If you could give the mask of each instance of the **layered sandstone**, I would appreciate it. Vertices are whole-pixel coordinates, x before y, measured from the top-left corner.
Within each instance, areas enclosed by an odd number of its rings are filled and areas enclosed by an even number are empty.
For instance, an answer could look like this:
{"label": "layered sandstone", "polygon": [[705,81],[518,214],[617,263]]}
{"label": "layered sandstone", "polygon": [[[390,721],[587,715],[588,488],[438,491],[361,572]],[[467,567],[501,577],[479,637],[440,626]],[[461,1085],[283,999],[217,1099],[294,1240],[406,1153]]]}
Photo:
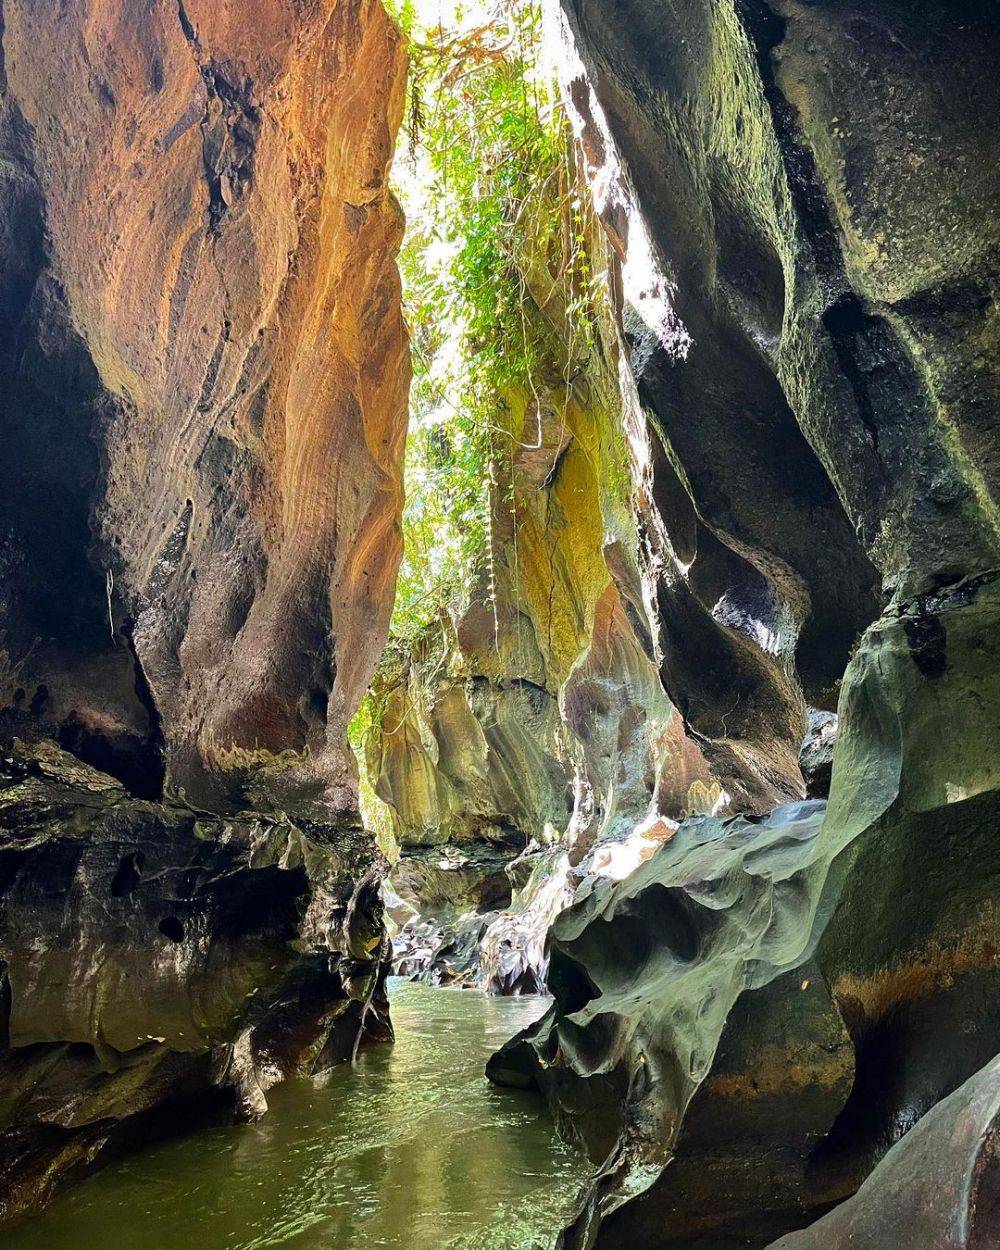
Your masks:
{"label": "layered sandstone", "polygon": [[201,806],[313,803],[319,815],[354,809],[353,767],[344,734],[384,639],[400,548],[401,462],[409,365],[394,257],[403,225],[386,180],[403,97],[404,51],[376,0],[263,0],[255,5],[80,3],[5,5],[3,18],[4,288],[1,305],[7,455],[2,468],[4,706],[8,726],[24,735],[46,732],[148,796],[165,789]]}
{"label": "layered sandstone", "polygon": [[385,938],[377,882],[386,865],[358,819],[356,770],[345,732],[384,642],[400,553],[401,467],[410,365],[395,260],[403,223],[386,181],[403,102],[406,53],[378,0],[9,2],[0,14],[0,416],[6,453],[0,466],[0,1080],[0,1219],[17,1214],[118,1151],[211,1117],[260,1115],[275,1081],[348,1058],[363,1038],[387,1036],[379,989]]}

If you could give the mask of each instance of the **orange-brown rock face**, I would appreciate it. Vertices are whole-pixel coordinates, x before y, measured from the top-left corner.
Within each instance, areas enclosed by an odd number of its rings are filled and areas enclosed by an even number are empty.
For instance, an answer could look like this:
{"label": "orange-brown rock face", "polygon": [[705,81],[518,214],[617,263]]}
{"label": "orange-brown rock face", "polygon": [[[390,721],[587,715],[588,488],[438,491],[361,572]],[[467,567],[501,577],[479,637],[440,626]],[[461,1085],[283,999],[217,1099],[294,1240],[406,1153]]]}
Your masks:
{"label": "orange-brown rock face", "polygon": [[384,933],[378,883],[385,862],[357,817],[356,778],[345,730],[385,638],[400,550],[401,468],[410,369],[395,260],[402,219],[385,181],[403,101],[405,58],[400,37],[376,0],[5,0],[0,11],[0,800],[0,1223],[21,1216],[116,1153],[164,1133],[263,1114],[275,1082],[324,1070],[389,1032],[382,992]]}
{"label": "orange-brown rock face", "polygon": [[409,367],[395,259],[402,217],[387,188],[387,172],[402,106],[405,60],[400,38],[376,0],[69,0],[8,0],[3,10],[0,249],[0,367],[6,453],[1,466],[0,704],[14,733],[57,735],[63,745],[150,796],[166,788],[203,807],[295,805],[324,816],[356,807],[354,771],[344,732],[384,639],[400,549],[401,467]]}

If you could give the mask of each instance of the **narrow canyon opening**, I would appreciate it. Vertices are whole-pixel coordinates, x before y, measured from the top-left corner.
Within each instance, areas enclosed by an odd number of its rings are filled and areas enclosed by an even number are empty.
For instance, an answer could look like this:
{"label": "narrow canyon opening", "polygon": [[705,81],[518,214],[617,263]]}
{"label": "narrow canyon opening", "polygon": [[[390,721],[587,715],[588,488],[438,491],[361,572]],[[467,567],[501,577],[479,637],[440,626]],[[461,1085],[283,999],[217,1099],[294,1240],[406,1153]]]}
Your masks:
{"label": "narrow canyon opening", "polygon": [[0,11],[0,702],[0,1230],[11,1250],[298,1247],[517,1250],[1000,1250],[1000,940],[997,407],[1000,400],[998,0],[444,0],[6,0]]}
{"label": "narrow canyon opening", "polygon": [[614,593],[603,550],[614,511],[628,512],[630,483],[626,442],[612,394],[595,401],[595,388],[614,384],[598,358],[600,323],[613,315],[606,260],[546,42],[554,36],[538,5],[445,5],[412,3],[396,15],[409,40],[409,87],[392,179],[407,221],[399,262],[414,366],[404,467],[403,554],[386,648],[349,731],[360,765],[362,812],[394,863],[387,885],[395,969],[432,984],[474,986],[499,994],[538,993],[545,983],[543,940],[549,922],[569,896],[566,833],[576,801],[594,802],[574,754],[579,746],[559,699],[574,666],[583,660],[599,599]]}

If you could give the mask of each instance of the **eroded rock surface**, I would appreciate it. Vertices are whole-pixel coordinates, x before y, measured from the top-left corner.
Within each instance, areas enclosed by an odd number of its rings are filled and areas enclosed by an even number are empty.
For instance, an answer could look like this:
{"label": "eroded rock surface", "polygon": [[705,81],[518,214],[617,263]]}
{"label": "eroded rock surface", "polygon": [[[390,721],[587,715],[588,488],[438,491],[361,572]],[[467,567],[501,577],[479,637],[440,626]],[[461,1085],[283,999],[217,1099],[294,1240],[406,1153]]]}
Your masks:
{"label": "eroded rock surface", "polygon": [[887,1150],[993,1055],[999,997],[996,855],[985,840],[998,815],[997,434],[990,413],[996,391],[997,171],[987,154],[998,104],[990,63],[1000,35],[996,4],[969,5],[958,23],[934,4],[664,3],[564,0],[559,65],[596,208],[617,253],[622,324],[644,420],[630,427],[657,663],[663,686],[717,776],[750,765],[760,779],[787,774],[787,753],[799,751],[804,707],[839,714],[828,809],[806,838],[770,845],[772,821],[713,826],[715,846],[699,850],[704,822],[686,822],[629,880],[587,888],[552,929],[552,1012],[491,1062],[494,1080],[537,1085],[601,1167],[562,1243],[571,1247],[762,1246],[854,1191]]}
{"label": "eroded rock surface", "polygon": [[376,879],[386,866],[357,818],[357,776],[345,733],[384,642],[400,554],[401,468],[410,364],[395,259],[403,223],[386,181],[404,96],[403,40],[376,0],[250,0],[6,2],[0,14],[0,522],[0,750],[0,1221],[24,1210],[121,1149],[212,1116],[259,1114],[273,1082],[351,1056],[367,999],[369,1032],[386,1033],[377,979],[384,932]]}
{"label": "eroded rock surface", "polygon": [[40,745],[4,760],[0,781],[0,1222],[17,1216],[45,1201],[54,1190],[138,1143],[215,1121],[254,1118],[266,1111],[268,1089],[289,1076],[314,1073],[349,1058],[360,1041],[392,1039],[383,985],[385,972],[379,864],[365,831],[312,827],[250,812],[223,818],[128,796],[120,783],[51,746]]}
{"label": "eroded rock surface", "polygon": [[[583,208],[580,219],[595,290],[588,333],[566,341],[566,306],[582,298],[556,256],[533,237],[546,231],[528,222],[518,263],[525,289],[525,320],[541,361],[530,388],[514,386],[497,398],[497,417],[514,449],[492,494],[489,576],[471,589],[469,606],[416,644],[380,687],[380,731],[371,744],[368,761],[381,798],[389,805],[402,856],[393,881],[425,915],[446,925],[437,971],[499,987],[541,984],[544,979],[544,932],[556,909],[550,889],[521,889],[537,867],[561,862],[561,894],[596,868],[594,855],[609,863],[642,824],[663,834],[683,815],[699,811],[761,810],[804,793],[794,750],[804,731],[800,694],[789,694],[787,734],[766,771],[751,752],[718,756],[716,768],[663,688],[651,618],[635,479],[637,457],[648,453],[648,442],[630,446],[630,425],[642,421],[614,303],[615,255],[597,217]],[[443,843],[483,867],[483,886],[492,881],[493,864],[518,860],[525,871],[509,905],[472,903],[458,933],[441,899],[461,876],[446,868],[432,881]],[[486,962],[477,973],[467,940],[474,931]],[[501,906],[497,926],[483,929],[482,915]],[[423,931],[418,944],[433,964],[433,951]],[[539,211],[562,212],[555,195]],[[769,743],[781,737],[767,726]]]}
{"label": "eroded rock surface", "polygon": [[790,804],[759,820],[690,818],[649,860],[623,880],[586,882],[551,928],[549,985],[555,1001],[547,1016],[493,1057],[487,1072],[497,1083],[542,1089],[565,1133],[579,1141],[602,1170],[572,1233],[572,1244],[587,1245],[598,1231],[607,1244],[715,1245],[747,1236],[750,1211],[766,1232],[784,1226],[767,1217],[815,1202],[815,1186],[805,1171],[809,1153],[832,1125],[851,1089],[854,1069],[850,1038],[813,960],[815,932],[829,903],[827,888],[837,843],[822,836],[824,803]]}
{"label": "eroded rock surface", "polygon": [[[583,1143],[600,1170],[565,1245],[763,1246],[783,1229],[799,1227],[856,1188],[889,1148],[990,1057],[1000,1011],[1000,928],[995,905],[1000,876],[995,840],[997,758],[987,744],[997,741],[997,582],[987,577],[896,609],[869,631],[846,673],[831,801],[781,808],[761,821],[689,819],[646,863],[621,882],[585,885],[551,929],[550,987],[556,999],[546,1018],[494,1056],[488,1073],[496,1082],[542,1089],[566,1132]],[[949,663],[927,664],[927,634]],[[948,742],[935,744],[944,717],[953,726]]]}
{"label": "eroded rock surface", "polygon": [[400,550],[401,469],[409,362],[394,258],[403,225],[386,183],[403,97],[405,51],[377,0],[256,0],[237,9],[202,0],[185,3],[10,3],[3,13],[0,351],[5,441],[0,497],[3,720],[23,738],[45,733],[150,798],[162,787],[200,806],[301,806],[317,818],[355,809],[354,766],[345,731],[384,641]]}

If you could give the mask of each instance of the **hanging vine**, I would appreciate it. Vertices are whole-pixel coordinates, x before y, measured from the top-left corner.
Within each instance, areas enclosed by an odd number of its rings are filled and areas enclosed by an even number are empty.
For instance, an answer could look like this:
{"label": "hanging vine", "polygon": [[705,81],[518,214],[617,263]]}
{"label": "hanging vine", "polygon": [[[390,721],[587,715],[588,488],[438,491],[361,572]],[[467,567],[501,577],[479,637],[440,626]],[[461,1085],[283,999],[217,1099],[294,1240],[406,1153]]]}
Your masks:
{"label": "hanging vine", "polygon": [[[394,174],[408,224],[400,261],[414,367],[405,467],[404,550],[385,666],[396,667],[428,631],[447,634],[447,622],[478,599],[493,610],[495,644],[499,649],[497,511],[514,507],[514,461],[520,449],[542,444],[540,373],[552,367],[553,343],[533,302],[523,267],[525,256],[552,255],[566,285],[565,317],[574,324],[558,328],[563,345],[589,333],[586,290],[575,286],[589,277],[570,171],[568,130],[555,88],[541,61],[542,18],[534,0],[504,0],[463,10],[445,0],[404,0],[389,9],[407,37],[410,61],[408,99]],[[533,395],[530,425],[516,431],[507,408],[511,395]],[[377,709],[362,712],[369,741],[378,726]]]}

